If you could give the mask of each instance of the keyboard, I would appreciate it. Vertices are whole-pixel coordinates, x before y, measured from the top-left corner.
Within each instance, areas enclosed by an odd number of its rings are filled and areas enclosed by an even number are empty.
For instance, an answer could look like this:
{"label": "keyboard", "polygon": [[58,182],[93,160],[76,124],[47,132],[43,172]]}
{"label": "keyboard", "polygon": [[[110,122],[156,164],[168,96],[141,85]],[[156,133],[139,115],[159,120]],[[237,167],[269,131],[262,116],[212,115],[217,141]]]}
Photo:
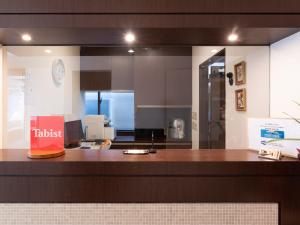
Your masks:
{"label": "keyboard", "polygon": [[81,142],[80,150],[81,149],[100,149],[100,145],[95,142]]}

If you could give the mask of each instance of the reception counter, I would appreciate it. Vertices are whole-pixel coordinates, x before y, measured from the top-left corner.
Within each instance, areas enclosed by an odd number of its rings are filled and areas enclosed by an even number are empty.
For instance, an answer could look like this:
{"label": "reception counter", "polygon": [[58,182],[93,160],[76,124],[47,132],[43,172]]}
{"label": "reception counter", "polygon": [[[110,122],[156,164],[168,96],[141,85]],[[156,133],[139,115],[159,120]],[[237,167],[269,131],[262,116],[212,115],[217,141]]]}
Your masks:
{"label": "reception counter", "polygon": [[256,152],[248,150],[159,150],[156,154],[142,155],[123,155],[121,150],[98,151],[94,150],[67,150],[64,156],[53,159],[33,160],[26,157],[26,150],[0,150],[0,203],[6,203],[199,203],[203,202],[222,203],[278,203],[281,224],[299,224],[300,218],[300,161],[284,157],[281,161],[271,161],[258,158]]}

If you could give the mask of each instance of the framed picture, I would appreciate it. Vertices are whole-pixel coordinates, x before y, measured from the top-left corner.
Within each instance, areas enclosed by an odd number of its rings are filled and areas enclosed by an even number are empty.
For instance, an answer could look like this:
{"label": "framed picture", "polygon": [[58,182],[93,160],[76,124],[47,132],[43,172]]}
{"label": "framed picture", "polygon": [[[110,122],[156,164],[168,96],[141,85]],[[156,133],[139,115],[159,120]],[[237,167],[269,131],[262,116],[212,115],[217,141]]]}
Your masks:
{"label": "framed picture", "polygon": [[239,111],[246,111],[247,100],[246,97],[246,89],[239,89],[235,91],[235,98],[236,110]]}
{"label": "framed picture", "polygon": [[239,63],[235,65],[234,64],[235,80],[235,84],[237,85],[241,85],[246,83],[246,63],[243,61]]}

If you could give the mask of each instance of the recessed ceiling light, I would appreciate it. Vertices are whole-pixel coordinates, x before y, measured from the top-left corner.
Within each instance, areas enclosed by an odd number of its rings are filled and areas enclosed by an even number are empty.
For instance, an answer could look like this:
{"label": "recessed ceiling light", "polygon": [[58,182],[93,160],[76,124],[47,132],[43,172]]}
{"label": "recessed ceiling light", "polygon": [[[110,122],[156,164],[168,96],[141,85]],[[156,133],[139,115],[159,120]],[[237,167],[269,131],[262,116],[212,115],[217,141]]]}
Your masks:
{"label": "recessed ceiling light", "polygon": [[31,41],[32,39],[32,37],[28,34],[23,34],[22,37],[23,40],[26,41]]}
{"label": "recessed ceiling light", "polygon": [[230,34],[228,37],[228,41],[233,42],[238,40],[238,35],[234,33]]}
{"label": "recessed ceiling light", "polygon": [[129,49],[128,52],[128,53],[133,54],[135,51],[133,49]]}
{"label": "recessed ceiling light", "polygon": [[213,49],[212,48],[211,53],[217,53],[219,51],[217,49]]}
{"label": "recessed ceiling light", "polygon": [[47,50],[46,48],[44,52],[48,54],[51,54],[52,52],[52,50],[48,49]]}
{"label": "recessed ceiling light", "polygon": [[134,34],[130,32],[129,32],[124,36],[126,37],[124,37],[126,42],[131,43],[133,43],[135,40],[136,39]]}

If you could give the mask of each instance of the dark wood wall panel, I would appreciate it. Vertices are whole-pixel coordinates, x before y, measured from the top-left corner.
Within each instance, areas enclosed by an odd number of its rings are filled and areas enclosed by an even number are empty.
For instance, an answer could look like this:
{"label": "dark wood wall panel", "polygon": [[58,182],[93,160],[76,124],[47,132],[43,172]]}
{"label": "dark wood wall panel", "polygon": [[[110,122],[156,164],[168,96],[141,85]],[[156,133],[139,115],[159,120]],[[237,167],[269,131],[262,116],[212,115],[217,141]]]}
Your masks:
{"label": "dark wood wall panel", "polygon": [[280,225],[299,225],[300,217],[300,165],[298,160],[285,158],[281,161],[269,161],[257,157],[257,152],[246,150],[203,150],[199,151],[183,150],[159,150],[156,154],[144,155],[123,155],[122,151],[113,150],[109,151],[86,150],[67,150],[64,156],[52,159],[34,160],[27,158],[25,150],[0,150],[0,203],[202,203],[206,202],[255,203],[279,203]]}
{"label": "dark wood wall panel", "polygon": [[297,203],[297,199],[300,199],[300,194],[289,190],[292,187],[300,187],[300,179],[296,177],[247,177],[239,176],[235,177],[225,176],[218,177],[184,176],[118,176],[114,177],[80,176],[65,177],[59,176],[39,176],[17,177],[0,177],[1,184],[0,189],[0,203],[7,203],[11,202],[18,203],[98,203],[181,203],[204,202],[279,202],[290,201],[291,205],[296,206],[295,210],[300,210],[300,202]]}
{"label": "dark wood wall panel", "polygon": [[[35,35],[30,45],[124,45],[123,34],[129,30],[137,31],[137,35],[142,38],[138,39],[136,45],[229,45],[225,37],[235,29],[242,37],[238,45],[268,45],[297,32],[294,30],[300,27],[300,0],[272,0],[268,1],[254,0],[249,1],[245,0],[148,0],[30,0],[1,0],[0,5],[0,39],[0,43],[4,45],[25,45],[19,35],[25,32]],[[167,29],[179,29],[184,30],[175,34]],[[145,29],[139,34],[137,29]],[[154,29],[160,30],[158,34]],[[95,29],[93,32],[87,29]],[[281,29],[292,29],[287,31]],[[277,29],[276,31],[269,29]]]}
{"label": "dark wood wall panel", "polygon": [[[9,28],[5,29],[0,29],[0,42],[7,45],[23,45],[24,43],[19,35],[24,32],[29,32],[33,37],[32,45],[80,45],[89,46],[93,45],[110,46],[119,46],[116,48],[107,48],[106,52],[103,47],[102,55],[109,55],[117,54],[122,55],[128,55],[128,48],[125,44],[123,36],[127,29],[121,28],[116,29],[78,28],[69,29],[55,28]],[[171,46],[167,51],[167,55],[191,55],[191,49],[184,52],[182,46],[209,45],[229,45],[225,37],[231,32],[232,28],[201,28],[199,29],[175,28],[159,29],[156,28],[152,29],[133,29],[138,38],[134,46],[146,46],[150,47],[163,45],[166,47]],[[298,28],[248,28],[250,29],[239,28],[237,31],[240,37],[239,45],[268,45],[277,41],[298,31]],[[145,54],[135,47],[135,55]],[[176,50],[175,46],[181,46],[180,51]],[[156,54],[166,54],[162,52],[150,52]],[[96,55],[91,50],[87,54]],[[121,45],[124,48],[119,48]]]}
{"label": "dark wood wall panel", "polygon": [[[168,29],[186,29],[186,35],[175,36],[170,32],[175,41],[164,40],[164,35],[150,31],[149,39],[141,41],[136,45],[227,45],[226,37],[232,30],[236,29],[245,37],[237,44],[242,45],[269,45],[295,32],[291,30],[287,32],[280,29],[285,28],[300,28],[300,0],[270,0],[266,1],[256,0],[160,0],[33,0],[0,0],[0,43],[6,45],[20,45],[24,44],[20,38],[20,34],[24,32],[34,34],[34,38],[30,45],[124,45],[123,40],[119,40],[123,33],[130,29],[164,29],[166,34]],[[115,34],[122,30],[118,40],[106,29],[115,29]],[[100,37],[94,32],[88,32],[86,28],[98,29],[97,33],[103,33]],[[193,33],[190,29],[198,29],[199,35]],[[267,29],[278,28],[277,34]],[[67,29],[81,29],[79,36],[74,30]],[[257,32],[256,28],[266,29],[264,32]],[[48,29],[60,29],[59,33]],[[15,29],[15,31],[8,30],[3,28]],[[216,29],[213,32],[205,29]],[[239,31],[244,28],[248,31]],[[32,29],[44,29],[37,31]]]}
{"label": "dark wood wall panel", "polygon": [[80,90],[89,91],[94,91],[107,90],[111,90],[112,86],[112,81],[111,71],[81,71],[80,74]]}
{"label": "dark wood wall panel", "polygon": [[32,14],[6,15],[0,14],[0,27],[3,28],[224,28],[233,29],[234,27],[247,28],[271,28],[300,27],[300,14],[271,14],[267,15],[255,14],[226,15],[220,14],[201,15],[191,14],[121,14],[92,15],[86,14],[67,15],[55,14]]}
{"label": "dark wood wall panel", "polygon": [[269,0],[267,1],[255,0],[183,0],[106,0],[29,0],[0,0],[0,13],[213,13],[277,13],[300,13],[300,2],[297,0]]}
{"label": "dark wood wall panel", "polygon": [[174,177],[166,176],[149,176],[145,177],[137,176],[105,177],[86,176],[58,177],[35,176],[23,177],[4,177],[0,176],[0,202],[3,203],[204,203],[208,202],[213,203],[225,202],[236,203],[278,203],[280,206],[279,211],[281,224],[286,225],[299,225],[300,197],[299,191],[300,181],[300,177],[279,177],[275,176],[267,177],[237,177],[223,176],[219,177],[179,176]]}

